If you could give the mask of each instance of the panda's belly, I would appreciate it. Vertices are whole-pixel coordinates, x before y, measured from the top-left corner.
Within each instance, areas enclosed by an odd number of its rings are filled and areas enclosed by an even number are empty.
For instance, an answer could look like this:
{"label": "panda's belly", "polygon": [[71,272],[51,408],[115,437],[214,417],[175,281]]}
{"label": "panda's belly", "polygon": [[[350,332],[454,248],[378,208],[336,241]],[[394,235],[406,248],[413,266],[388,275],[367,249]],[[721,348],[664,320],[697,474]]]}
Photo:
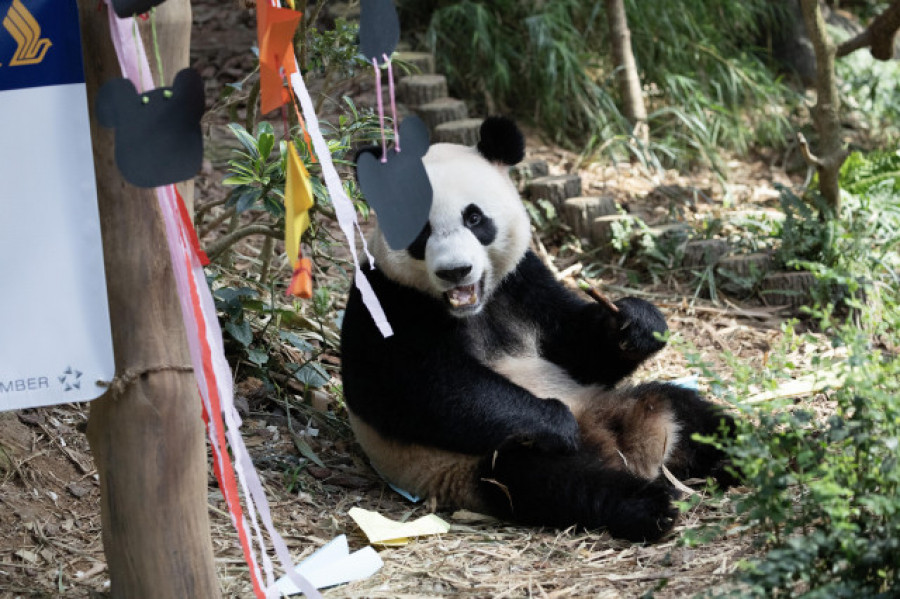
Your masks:
{"label": "panda's belly", "polygon": [[555,398],[567,405],[578,418],[583,412],[585,407],[592,397],[596,396],[599,387],[582,385],[572,379],[565,370],[534,352],[499,356],[488,362],[489,367],[519,386],[527,390],[537,397],[544,399]]}

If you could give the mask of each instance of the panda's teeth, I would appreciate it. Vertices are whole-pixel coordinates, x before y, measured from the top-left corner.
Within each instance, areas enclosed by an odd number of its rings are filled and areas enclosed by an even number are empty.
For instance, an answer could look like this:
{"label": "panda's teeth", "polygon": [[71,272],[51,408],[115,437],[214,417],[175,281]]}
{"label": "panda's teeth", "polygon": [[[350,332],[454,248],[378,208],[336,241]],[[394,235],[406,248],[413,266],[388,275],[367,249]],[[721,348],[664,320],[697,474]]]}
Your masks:
{"label": "panda's teeth", "polygon": [[462,286],[452,289],[445,293],[448,301],[452,307],[456,308],[469,305],[475,305],[478,301],[478,297],[475,285]]}

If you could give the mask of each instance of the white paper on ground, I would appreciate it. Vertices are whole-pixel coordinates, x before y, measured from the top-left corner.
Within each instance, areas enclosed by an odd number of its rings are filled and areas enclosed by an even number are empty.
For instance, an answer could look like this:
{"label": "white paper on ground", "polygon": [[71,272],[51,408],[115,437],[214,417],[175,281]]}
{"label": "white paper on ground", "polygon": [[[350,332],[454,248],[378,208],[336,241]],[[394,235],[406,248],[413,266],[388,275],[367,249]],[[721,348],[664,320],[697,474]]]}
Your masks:
{"label": "white paper on ground", "polygon": [[[340,535],[318,550],[296,567],[296,571],[303,576],[318,589],[333,586],[367,578],[373,575],[384,565],[377,552],[370,545],[350,554],[346,535]],[[275,582],[275,588],[284,595],[292,595],[301,592],[286,575]]]}

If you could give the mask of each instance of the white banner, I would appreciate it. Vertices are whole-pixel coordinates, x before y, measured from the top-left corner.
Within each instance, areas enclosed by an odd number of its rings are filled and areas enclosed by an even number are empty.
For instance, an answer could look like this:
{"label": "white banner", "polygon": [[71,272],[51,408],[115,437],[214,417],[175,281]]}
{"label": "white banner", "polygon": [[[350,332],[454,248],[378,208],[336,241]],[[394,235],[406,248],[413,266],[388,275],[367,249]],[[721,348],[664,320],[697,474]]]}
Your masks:
{"label": "white banner", "polygon": [[96,383],[113,379],[114,366],[86,94],[82,65],[76,0],[0,0],[0,247],[0,411],[94,399],[105,391]]}

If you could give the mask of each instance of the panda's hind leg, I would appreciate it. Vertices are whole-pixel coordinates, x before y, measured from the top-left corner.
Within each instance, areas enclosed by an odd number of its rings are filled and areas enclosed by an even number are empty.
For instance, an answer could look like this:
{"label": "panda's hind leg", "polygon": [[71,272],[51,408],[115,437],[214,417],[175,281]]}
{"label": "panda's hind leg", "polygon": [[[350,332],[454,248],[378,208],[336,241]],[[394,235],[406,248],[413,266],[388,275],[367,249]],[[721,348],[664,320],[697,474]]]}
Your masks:
{"label": "panda's hind leg", "polygon": [[656,541],[672,529],[679,511],[673,506],[674,490],[660,481],[649,481],[625,471],[605,467],[595,452],[584,450],[569,454],[546,452],[527,443],[509,442],[483,462],[479,484],[481,499],[493,515],[525,524],[563,528],[575,525],[587,529],[605,528],[612,536],[633,541]]}
{"label": "panda's hind leg", "polygon": [[613,390],[596,390],[581,412],[578,418],[583,446],[599,455],[604,465],[609,468],[626,471],[650,481],[658,477],[662,465],[678,442],[680,429],[670,399],[666,393],[640,387],[626,387]]}
{"label": "panda's hind leg", "polygon": [[707,437],[733,436],[735,427],[733,419],[718,406],[702,399],[697,392],[672,384],[655,382],[609,390],[597,390],[578,417],[584,445],[599,454],[605,465],[611,468],[625,470],[649,480],[657,478],[663,464],[679,479],[713,476],[723,487],[735,484],[736,480],[728,471],[728,460],[724,452],[713,445],[692,439],[695,432]]}
{"label": "panda's hind leg", "polygon": [[682,480],[698,477],[713,477],[720,486],[727,487],[737,484],[739,480],[733,473],[727,454],[713,444],[692,439],[695,434],[724,441],[734,437],[736,430],[735,420],[719,406],[703,399],[696,391],[675,385],[663,383],[651,383],[641,386],[647,388],[648,392],[663,393],[669,398],[671,407],[681,432],[678,441],[672,448],[664,463],[677,478]]}

